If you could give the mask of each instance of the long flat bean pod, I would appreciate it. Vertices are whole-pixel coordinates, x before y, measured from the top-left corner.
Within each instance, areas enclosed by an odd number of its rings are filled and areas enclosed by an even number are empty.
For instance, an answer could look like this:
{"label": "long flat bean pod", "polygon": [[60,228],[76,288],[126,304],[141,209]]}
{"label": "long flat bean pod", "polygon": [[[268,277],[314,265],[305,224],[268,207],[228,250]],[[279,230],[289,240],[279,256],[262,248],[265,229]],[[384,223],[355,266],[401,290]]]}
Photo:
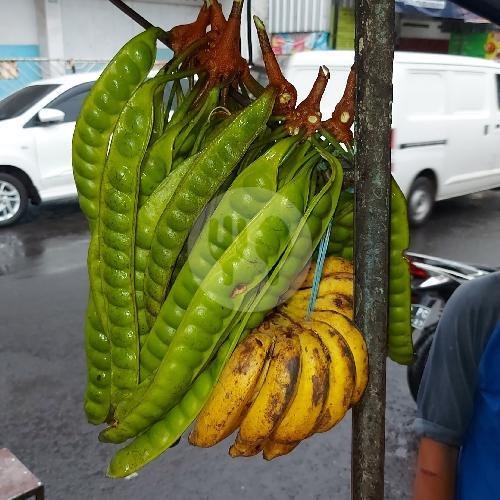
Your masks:
{"label": "long flat bean pod", "polygon": [[110,358],[109,341],[106,335],[102,330],[101,324],[91,297],[90,296],[85,328],[85,350],[88,364],[87,371],[87,382],[84,401],[84,409],[89,422],[95,424],[99,424],[105,421],[109,415],[110,411],[111,362]]}
{"label": "long flat bean pod", "polygon": [[153,380],[136,405],[126,416],[101,433],[100,439],[104,441],[121,442],[138,434],[159,419],[178,402],[212,354],[214,348],[239,310],[245,298],[264,278],[281,256],[303,215],[307,201],[304,197],[304,184],[308,183],[311,172],[306,170],[299,175],[272,197],[268,203],[240,234],[211,269],[200,285],[186,311],[166,354],[154,375]]}
{"label": "long flat bean pod", "polygon": [[148,198],[169,173],[172,168],[175,140],[180,132],[194,120],[198,117],[204,116],[206,109],[211,106],[218,98],[218,90],[214,89],[210,94],[201,107],[201,109],[190,110],[183,120],[177,120],[170,122],[162,136],[155,142],[151,146],[148,150],[141,166],[139,201],[140,208],[146,202]]}
{"label": "long flat bean pod", "polygon": [[338,203],[343,181],[343,172],[340,162],[323,149],[320,153],[329,164],[332,175],[316,196],[312,198],[299,230],[294,238],[294,243],[288,248],[280,267],[279,272],[274,272],[269,281],[270,285],[254,307],[253,312],[247,320],[247,328],[251,329],[257,327],[262,321],[267,313],[277,306],[283,294],[288,291],[312,255],[333,216]]}
{"label": "long flat bean pod", "polygon": [[308,261],[326,229],[334,211],[342,183],[342,171],[339,165],[335,165],[335,177],[311,201],[303,219],[297,228],[288,248],[273,271],[270,277],[238,325],[230,330],[229,338],[219,348],[216,356],[207,368],[196,379],[177,405],[170,410],[167,414],[128,445],[117,452],[111,461],[107,472],[109,477],[125,477],[140,469],[171,447],[191,424],[209,399],[213,389],[224,367],[244,332],[249,330],[250,324],[263,319],[266,309],[273,306],[288,289]]}
{"label": "long flat bean pod", "polygon": [[141,85],[128,102],[119,118],[113,134],[104,171],[101,193],[99,233],[100,237],[100,263],[103,291],[105,302],[107,325],[111,347],[111,403],[114,405],[134,388],[138,381],[138,339],[134,284],[134,244],[140,165],[152,132],[154,107],[153,96],[158,86],[175,77],[171,75],[162,75]]}
{"label": "long flat bean pod", "polygon": [[172,286],[162,307],[156,321],[140,353],[141,377],[149,375],[158,367],[193,296],[203,279],[223,253],[248,223],[270,199],[277,189],[277,173],[280,165],[292,146],[296,142],[296,138],[288,138],[279,142],[244,170],[234,181],[205,225],[189,254],[188,258]]}
{"label": "long flat bean pod", "polygon": [[119,115],[126,103],[138,87],[144,80],[152,67],[156,53],[156,40],[161,32],[160,28],[151,28],[131,39],[117,54],[105,69],[94,85],[84,102],[76,124],[73,139],[73,170],[81,208],[84,213],[90,221],[96,220],[99,213],[99,196],[102,177],[102,172],[110,138]]}
{"label": "long flat bean pod", "polygon": [[174,156],[177,163],[182,157],[186,157],[191,150],[196,140],[196,134],[192,132],[196,130],[206,122],[213,110],[217,107],[219,100],[220,89],[216,87],[209,92],[204,104],[198,113],[194,114],[187,122],[182,130],[175,139],[174,148]]}
{"label": "long flat bean pod", "polygon": [[[113,411],[110,407],[111,379],[111,350],[108,331],[104,326],[105,305],[105,301],[102,290],[99,249],[99,242],[97,225],[91,225],[93,229],[89,245],[87,262],[90,286],[89,300],[85,328],[85,337],[87,368],[87,386],[84,399],[84,408],[88,421],[94,424],[102,423]],[[98,385],[100,394],[99,399],[95,397],[96,376],[101,373]],[[99,314],[98,304],[102,313]]]}
{"label": "long flat bean pod", "polygon": [[401,364],[407,364],[412,362],[414,357],[412,340],[411,317],[411,289],[409,264],[404,254],[409,245],[409,229],[407,213],[407,204],[404,195],[393,178],[392,183],[391,200],[390,272],[389,287],[389,310],[388,333],[388,355],[394,361]]}
{"label": "long flat bean pod", "polygon": [[144,276],[152,240],[156,226],[166,204],[176,191],[183,177],[192,166],[190,162],[186,162],[181,167],[172,172],[164,179],[147,200],[145,204],[138,210],[136,225],[135,253],[134,257],[135,261],[134,278],[139,333],[141,346],[149,331],[149,327],[147,322],[144,298]]}
{"label": "long flat bean pod", "polygon": [[167,288],[175,262],[194,221],[225,179],[233,170],[255,137],[264,126],[271,112],[275,97],[274,89],[269,89],[258,99],[249,106],[203,150],[186,161],[194,159],[195,165],[185,177],[174,195],[167,205],[157,225],[147,266],[144,288],[149,325],[153,325],[165,297]]}
{"label": "long flat bean pod", "polygon": [[[97,424],[103,421],[109,412],[110,377],[103,375],[111,370],[110,356],[104,356],[106,350],[109,354],[109,339],[103,327],[104,306],[99,268],[95,264],[98,260],[98,244],[97,219],[99,212],[99,196],[103,172],[109,140],[119,115],[128,100],[139,85],[145,79],[153,64],[156,52],[156,40],[161,30],[152,28],[130,40],[117,54],[103,71],[86,98],[75,127],[72,144],[72,157],[73,171],[81,208],[88,219],[91,231],[91,243],[89,247],[89,265],[90,281],[98,284],[91,289],[85,331],[88,385],[85,394],[84,408],[90,422]],[[101,370],[101,379],[99,383],[99,398],[95,397],[96,374]]]}
{"label": "long flat bean pod", "polygon": [[[389,286],[388,355],[392,360],[401,364],[409,364],[413,359],[413,349],[411,331],[411,291],[409,266],[403,252],[409,247],[409,232],[406,200],[398,185],[393,178],[391,186],[391,228],[390,251]],[[344,192],[334,219],[334,224],[329,244],[328,253],[332,255],[338,255],[350,260],[353,258],[353,248],[354,198],[352,194]]]}
{"label": "long flat bean pod", "polygon": [[354,219],[354,195],[349,192],[342,192],[336,212],[334,216],[332,230],[328,247],[328,254],[340,256],[349,260],[353,260],[353,239],[354,235],[353,231]]}

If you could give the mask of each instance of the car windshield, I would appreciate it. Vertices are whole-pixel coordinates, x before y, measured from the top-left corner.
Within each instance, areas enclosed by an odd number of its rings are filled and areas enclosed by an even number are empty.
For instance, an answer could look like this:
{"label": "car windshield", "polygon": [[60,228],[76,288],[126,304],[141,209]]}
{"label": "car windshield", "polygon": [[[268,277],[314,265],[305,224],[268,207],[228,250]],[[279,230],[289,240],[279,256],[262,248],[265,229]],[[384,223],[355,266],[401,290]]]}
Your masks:
{"label": "car windshield", "polygon": [[35,85],[24,87],[13,94],[0,101],[0,120],[4,120],[14,118],[19,116],[27,110],[38,101],[59,86],[56,84],[44,84],[42,85]]}

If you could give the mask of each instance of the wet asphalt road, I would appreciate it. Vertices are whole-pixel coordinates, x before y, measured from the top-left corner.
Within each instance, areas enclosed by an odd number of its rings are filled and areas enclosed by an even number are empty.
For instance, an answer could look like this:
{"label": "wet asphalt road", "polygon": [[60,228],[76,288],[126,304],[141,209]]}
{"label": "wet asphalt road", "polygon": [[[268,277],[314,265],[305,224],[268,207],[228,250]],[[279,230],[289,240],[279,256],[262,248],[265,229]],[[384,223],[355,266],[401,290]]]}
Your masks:
{"label": "wet asphalt road", "polygon": [[[185,441],[153,463],[132,480],[116,481],[104,478],[104,471],[113,449],[97,442],[97,430],[85,422],[81,404],[85,378],[82,331],[88,290],[85,261],[89,238],[84,219],[75,201],[32,207],[26,220],[14,228],[0,229],[0,447],[8,447],[46,484],[47,499],[234,499],[349,499],[350,417],[331,432],[306,440],[292,455],[267,463],[259,458],[234,460],[226,456],[229,440],[210,450],[193,449]],[[439,204],[430,224],[412,234],[412,250],[478,263],[500,266],[500,191],[483,193]],[[407,389],[404,369],[389,362],[388,378],[386,480],[386,499],[409,499],[415,455],[415,438],[412,430],[415,408]]]}

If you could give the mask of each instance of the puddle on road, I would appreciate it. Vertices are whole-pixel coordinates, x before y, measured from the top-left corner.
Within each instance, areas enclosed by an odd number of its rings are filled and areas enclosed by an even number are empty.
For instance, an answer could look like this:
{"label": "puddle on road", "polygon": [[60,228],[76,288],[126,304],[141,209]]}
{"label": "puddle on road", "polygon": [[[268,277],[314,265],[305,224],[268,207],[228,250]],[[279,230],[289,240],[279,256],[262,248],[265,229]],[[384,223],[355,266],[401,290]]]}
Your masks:
{"label": "puddle on road", "polygon": [[20,224],[0,229],[0,275],[17,274],[21,277],[27,277],[39,274],[52,274],[74,268],[84,266],[89,238],[87,224],[76,202],[59,202],[45,204],[40,207],[31,207],[27,217]]}

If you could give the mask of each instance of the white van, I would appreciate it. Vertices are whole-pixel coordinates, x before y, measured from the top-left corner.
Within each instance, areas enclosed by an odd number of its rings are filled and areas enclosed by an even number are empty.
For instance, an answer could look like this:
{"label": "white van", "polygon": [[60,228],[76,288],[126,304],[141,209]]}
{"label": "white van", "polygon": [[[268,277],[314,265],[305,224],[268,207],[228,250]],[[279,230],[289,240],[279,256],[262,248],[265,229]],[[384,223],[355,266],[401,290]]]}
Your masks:
{"label": "white van", "polygon": [[[392,149],[392,167],[393,175],[408,199],[410,221],[415,225],[423,224],[430,215],[434,201],[463,195],[500,186],[500,64],[478,58],[406,52],[396,52],[394,63],[394,89]],[[354,60],[354,51],[313,51],[295,54],[281,60],[285,75],[297,88],[299,101],[306,96],[317,74],[318,67],[323,63],[331,70],[331,78],[322,101],[323,118],[329,118],[343,91],[349,70]]]}

